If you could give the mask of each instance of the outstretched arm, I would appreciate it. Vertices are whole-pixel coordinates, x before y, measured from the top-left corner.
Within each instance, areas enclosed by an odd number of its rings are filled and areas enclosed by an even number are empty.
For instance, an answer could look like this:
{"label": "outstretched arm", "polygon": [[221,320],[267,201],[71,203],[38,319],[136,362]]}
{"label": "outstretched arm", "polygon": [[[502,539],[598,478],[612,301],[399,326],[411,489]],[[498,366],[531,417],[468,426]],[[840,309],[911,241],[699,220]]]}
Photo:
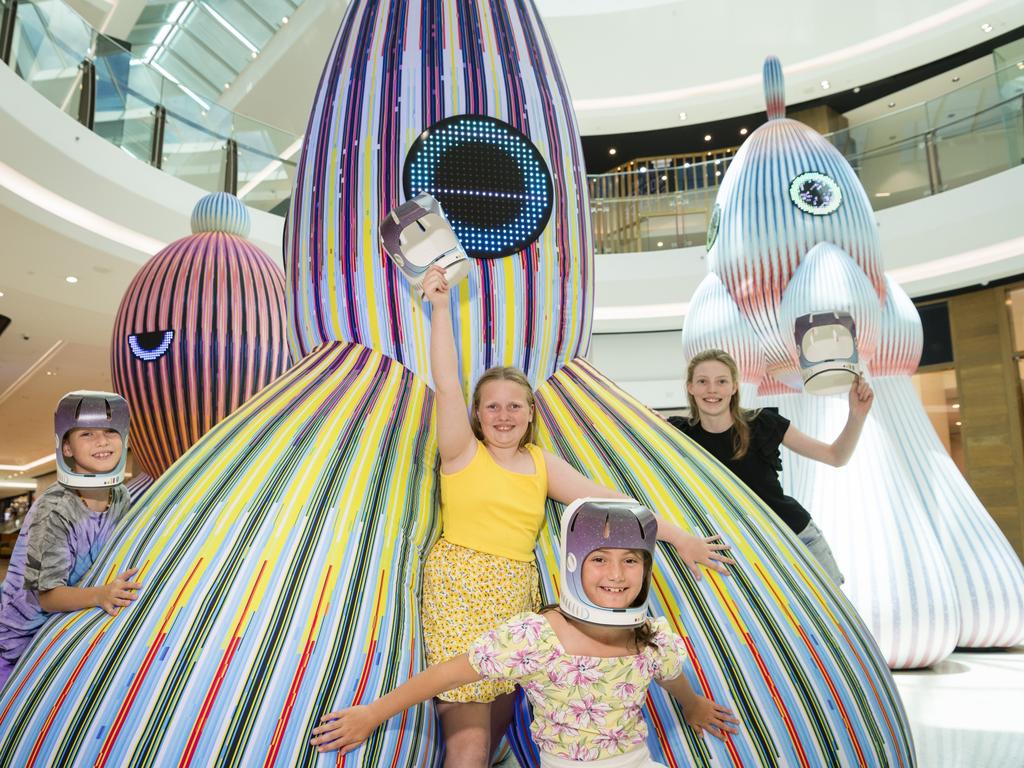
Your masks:
{"label": "outstretched arm", "polygon": [[739,721],[730,709],[696,693],[683,673],[670,680],[657,680],[658,684],[674,697],[681,705],[686,722],[700,735],[705,731],[724,741],[726,733],[737,733],[736,725]]}
{"label": "outstretched arm", "polygon": [[845,465],[849,460],[858,442],[867,415],[873,402],[874,394],[869,384],[859,376],[849,393],[849,416],[845,427],[833,443],[827,444],[805,434],[792,425],[787,430],[782,441],[783,445],[799,455],[837,467]]}
{"label": "outstretched arm", "polygon": [[[671,544],[697,580],[701,579],[699,564],[725,574],[725,564],[734,564],[733,560],[721,553],[729,549],[729,545],[722,542],[720,535],[704,538],[700,538],[687,533],[663,516],[658,514],[658,539]],[[588,497],[622,499],[631,498],[616,490],[608,488],[582,475],[563,459],[545,450],[544,455],[548,478],[548,496],[566,505],[577,499]]]}
{"label": "outstretched arm", "polygon": [[344,755],[363,743],[376,728],[393,716],[450,689],[480,680],[482,676],[473,669],[466,653],[445,662],[429,667],[386,695],[366,705],[355,706],[328,714],[321,718],[321,725],[313,730],[311,744],[320,752],[338,750]]}
{"label": "outstretched arm", "polygon": [[438,432],[438,447],[443,471],[456,471],[469,462],[476,449],[476,441],[471,428],[459,377],[458,364],[450,306],[450,288],[443,269],[432,265],[426,273],[422,285],[425,297],[431,304],[430,356],[431,368],[435,388]]}
{"label": "outstretched arm", "polygon": [[71,612],[89,608],[99,607],[112,616],[117,615],[121,608],[129,605],[139,597],[136,593],[143,583],[131,580],[140,569],[133,568],[117,575],[112,581],[101,586],[85,587],[60,586],[38,593],[38,600],[41,608],[48,613]]}

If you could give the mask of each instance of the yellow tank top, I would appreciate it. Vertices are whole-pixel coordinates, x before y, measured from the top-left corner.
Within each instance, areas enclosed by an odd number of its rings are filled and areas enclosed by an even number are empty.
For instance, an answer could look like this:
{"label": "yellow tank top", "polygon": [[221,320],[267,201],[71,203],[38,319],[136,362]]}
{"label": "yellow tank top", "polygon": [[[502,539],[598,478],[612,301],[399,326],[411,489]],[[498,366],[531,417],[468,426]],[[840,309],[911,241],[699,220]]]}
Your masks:
{"label": "yellow tank top", "polygon": [[522,474],[505,469],[496,462],[482,442],[478,442],[476,453],[465,468],[450,474],[442,472],[440,481],[442,510],[443,536],[450,543],[487,553],[521,561],[533,561],[535,543],[544,519],[544,509],[547,496],[547,476],[543,453],[538,446],[529,443],[526,447],[533,459],[535,470],[534,474]]}

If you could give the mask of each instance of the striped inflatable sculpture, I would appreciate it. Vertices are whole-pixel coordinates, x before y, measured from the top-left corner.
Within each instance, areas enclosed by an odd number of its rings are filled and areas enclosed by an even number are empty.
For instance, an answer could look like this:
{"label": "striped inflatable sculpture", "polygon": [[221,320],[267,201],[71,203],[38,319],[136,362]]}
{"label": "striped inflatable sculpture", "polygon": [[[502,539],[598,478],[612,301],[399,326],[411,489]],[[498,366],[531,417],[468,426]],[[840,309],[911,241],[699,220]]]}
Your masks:
{"label": "striped inflatable sculpture", "polygon": [[215,424],[286,370],[288,365],[285,318],[285,284],[283,272],[265,253],[245,239],[252,227],[248,211],[242,202],[228,193],[214,193],[201,198],[193,210],[191,225],[193,234],[173,242],[146,262],[130,283],[118,309],[112,341],[112,378],[115,389],[128,400],[132,413],[131,444],[137,471],[129,484],[134,499]]}
{"label": "striped inflatable sculpture", "polygon": [[[382,695],[424,666],[417,615],[422,561],[439,534],[435,425],[427,357],[429,313],[377,246],[377,221],[398,202],[424,186],[438,196],[474,261],[469,278],[452,292],[463,371],[467,383],[492,362],[520,365],[536,384],[541,441],[589,475],[631,493],[691,532],[726,535],[739,562],[731,576],[694,581],[672,552],[661,548],[655,566],[655,606],[685,638],[692,656],[686,672],[696,688],[734,708],[743,731],[725,743],[695,738],[672,701],[654,689],[647,708],[653,753],[667,765],[913,767],[911,735],[885,661],[850,604],[821,577],[790,534],[718,464],[581,359],[589,341],[593,284],[589,220],[580,145],[568,94],[536,10],[529,0],[382,3],[358,0],[349,6],[318,89],[297,171],[286,233],[291,343],[302,361],[210,431],[160,478],[122,526],[89,577],[96,581],[129,565],[140,565],[146,585],[137,602],[114,619],[91,611],[53,620],[37,637],[0,697],[0,765],[27,765],[59,754],[89,765],[336,765],[307,746],[311,730],[325,711]],[[424,704],[394,719],[343,760],[346,766],[439,766],[443,757],[432,706]],[[558,505],[550,504],[537,552],[546,591],[553,598]],[[523,765],[537,764],[521,719],[512,739]]]}
{"label": "striped inflatable sculpture", "polygon": [[737,359],[743,381],[741,403],[775,405],[802,430],[829,443],[841,431],[848,414],[845,396],[803,395],[793,332],[798,316],[832,311],[849,313],[856,323],[858,356],[872,374],[877,399],[850,464],[840,470],[784,452],[784,488],[808,508],[826,534],[846,579],[844,590],[868,624],[892,668],[923,667],[945,658],[957,645],[973,647],[1011,646],[1024,640],[1024,568],[939,442],[909,381],[922,352],[920,319],[905,292],[882,275],[880,245],[868,197],[851,167],[836,149],[812,129],[785,117],[781,67],[774,57],[765,62],[765,86],[769,120],[747,138],[723,179],[709,231],[709,272],[694,296],[682,336],[687,359],[710,346],[726,349]]}

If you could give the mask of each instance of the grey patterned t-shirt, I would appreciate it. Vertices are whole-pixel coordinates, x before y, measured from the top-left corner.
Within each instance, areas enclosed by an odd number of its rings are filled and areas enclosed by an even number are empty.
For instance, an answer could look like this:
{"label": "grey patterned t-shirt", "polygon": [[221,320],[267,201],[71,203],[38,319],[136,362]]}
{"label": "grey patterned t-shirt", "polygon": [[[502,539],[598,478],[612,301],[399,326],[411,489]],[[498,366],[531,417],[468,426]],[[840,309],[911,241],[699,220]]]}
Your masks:
{"label": "grey patterned t-shirt", "polygon": [[91,566],[116,525],[130,505],[129,493],[122,484],[111,489],[111,503],[105,512],[91,511],[75,492],[59,484],[54,484],[39,497],[26,516],[12,554],[8,571],[0,596],[0,685],[48,615],[39,605],[38,594],[60,586],[75,586]]}

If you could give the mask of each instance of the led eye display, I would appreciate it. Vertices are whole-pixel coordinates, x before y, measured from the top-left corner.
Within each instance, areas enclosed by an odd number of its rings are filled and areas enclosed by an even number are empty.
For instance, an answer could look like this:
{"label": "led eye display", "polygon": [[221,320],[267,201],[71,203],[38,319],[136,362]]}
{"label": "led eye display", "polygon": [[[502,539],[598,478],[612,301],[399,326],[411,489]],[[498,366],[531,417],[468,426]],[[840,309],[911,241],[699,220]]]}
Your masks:
{"label": "led eye display", "polygon": [[405,161],[403,183],[406,198],[410,199],[421,191],[429,192],[440,202],[451,225],[468,255],[479,258],[496,258],[520,251],[536,240],[546,225],[552,209],[552,183],[544,159],[527,137],[509,124],[487,116],[461,115],[443,120],[422,133],[413,145]]}
{"label": "led eye display", "polygon": [[808,172],[799,175],[793,179],[790,185],[790,197],[794,204],[803,211],[815,215],[827,215],[837,210],[841,203],[842,197],[841,191],[837,183],[827,175],[816,172]]}
{"label": "led eye display", "polygon": [[721,206],[716,204],[713,210],[713,212],[708,226],[706,248],[709,252],[716,241],[719,228],[721,216]]}
{"label": "led eye display", "polygon": [[166,330],[134,334],[129,334],[128,339],[129,347],[134,357],[145,362],[151,362],[157,360],[167,352],[174,337],[174,330]]}

